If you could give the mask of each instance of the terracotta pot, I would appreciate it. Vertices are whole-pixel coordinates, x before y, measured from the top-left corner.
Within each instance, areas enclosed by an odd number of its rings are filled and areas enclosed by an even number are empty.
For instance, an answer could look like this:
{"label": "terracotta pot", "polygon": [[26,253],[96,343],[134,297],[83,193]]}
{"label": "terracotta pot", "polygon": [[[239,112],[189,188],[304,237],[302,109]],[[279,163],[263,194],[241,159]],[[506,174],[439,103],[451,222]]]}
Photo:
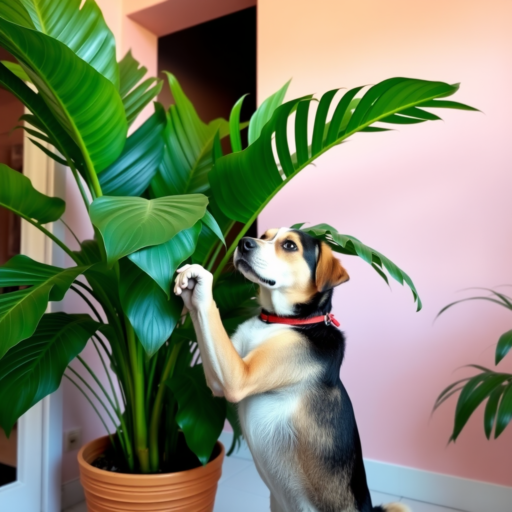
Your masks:
{"label": "terracotta pot", "polygon": [[223,444],[217,442],[218,455],[205,466],[181,472],[164,474],[146,475],[123,474],[106,471],[90,466],[92,462],[111,445],[107,436],[90,442],[79,451],[78,458],[81,480],[85,493],[88,512],[129,512],[133,511],[156,512],[212,512],[218,483],[222,472],[222,465],[225,453]]}

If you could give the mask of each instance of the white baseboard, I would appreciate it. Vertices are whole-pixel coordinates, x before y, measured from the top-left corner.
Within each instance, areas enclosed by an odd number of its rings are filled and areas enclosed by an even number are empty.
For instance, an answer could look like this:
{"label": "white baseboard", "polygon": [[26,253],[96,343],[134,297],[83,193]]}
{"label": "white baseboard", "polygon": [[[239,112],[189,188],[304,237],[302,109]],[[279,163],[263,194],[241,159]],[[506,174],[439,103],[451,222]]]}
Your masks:
{"label": "white baseboard", "polygon": [[[512,512],[512,488],[418,469],[365,459],[365,466],[370,490],[457,509],[468,512]],[[241,448],[231,456],[252,461],[252,455],[244,441]],[[228,449],[231,444],[232,434],[224,431],[219,439]]]}
{"label": "white baseboard", "polygon": [[84,491],[79,479],[77,479],[66,482],[62,485],[61,503],[62,511],[77,504],[84,501],[85,499]]}

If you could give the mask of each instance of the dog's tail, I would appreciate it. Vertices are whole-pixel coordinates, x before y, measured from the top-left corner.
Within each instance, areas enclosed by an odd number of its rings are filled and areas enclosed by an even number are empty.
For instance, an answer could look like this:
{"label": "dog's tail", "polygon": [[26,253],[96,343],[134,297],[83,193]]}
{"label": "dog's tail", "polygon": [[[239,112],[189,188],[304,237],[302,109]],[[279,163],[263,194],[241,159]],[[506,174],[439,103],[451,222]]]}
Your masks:
{"label": "dog's tail", "polygon": [[401,503],[390,503],[388,504],[382,505],[375,507],[373,507],[372,512],[412,512],[410,508],[406,505]]}

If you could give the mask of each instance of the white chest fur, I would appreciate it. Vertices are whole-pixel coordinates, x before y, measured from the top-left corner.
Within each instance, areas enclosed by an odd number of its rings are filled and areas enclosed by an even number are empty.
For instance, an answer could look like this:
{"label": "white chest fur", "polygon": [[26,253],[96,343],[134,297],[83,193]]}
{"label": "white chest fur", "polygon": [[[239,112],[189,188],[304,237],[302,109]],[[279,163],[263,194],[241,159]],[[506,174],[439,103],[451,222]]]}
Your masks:
{"label": "white chest fur", "polygon": [[[238,405],[239,417],[243,433],[254,459],[258,471],[276,499],[281,501],[282,510],[287,512],[291,506],[290,512],[313,510],[305,504],[294,460],[294,451],[295,435],[292,423],[292,417],[299,403],[302,385],[300,384],[265,393],[250,396],[242,400]],[[280,324],[265,324],[256,317],[242,324],[232,338],[233,344],[242,358],[268,339],[277,337],[276,343],[280,342],[277,336],[291,327]]]}

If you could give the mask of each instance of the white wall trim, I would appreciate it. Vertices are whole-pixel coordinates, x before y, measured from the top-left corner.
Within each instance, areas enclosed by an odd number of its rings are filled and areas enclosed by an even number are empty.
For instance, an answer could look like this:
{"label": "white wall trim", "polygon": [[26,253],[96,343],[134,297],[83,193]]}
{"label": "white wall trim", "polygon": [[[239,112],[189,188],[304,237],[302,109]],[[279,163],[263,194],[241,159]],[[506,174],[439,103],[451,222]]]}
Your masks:
{"label": "white wall trim", "polygon": [[[457,509],[469,512],[510,512],[512,508],[512,487],[508,487],[408,467],[373,460],[365,459],[365,466],[367,473],[368,483],[371,490],[424,502]],[[244,441],[241,447],[232,457],[248,460],[253,459],[246,443]],[[223,432],[220,440],[228,450],[232,439],[232,432]]]}
{"label": "white wall trim", "polygon": [[[59,512],[61,508],[61,491],[62,437],[62,394],[60,390],[42,400],[42,414],[40,422],[40,430],[42,439],[41,468],[41,489],[40,508],[41,512]],[[65,168],[51,159],[32,143],[25,131],[24,138],[24,153],[23,174],[30,179],[33,185],[37,190],[46,195],[65,197]],[[31,224],[22,219],[21,228],[21,253],[44,263],[62,266],[64,262],[62,253],[49,238]],[[61,239],[63,236],[63,226],[58,223],[52,223],[45,227]],[[50,305],[49,310],[53,310]],[[31,414],[30,410],[27,415]]]}

